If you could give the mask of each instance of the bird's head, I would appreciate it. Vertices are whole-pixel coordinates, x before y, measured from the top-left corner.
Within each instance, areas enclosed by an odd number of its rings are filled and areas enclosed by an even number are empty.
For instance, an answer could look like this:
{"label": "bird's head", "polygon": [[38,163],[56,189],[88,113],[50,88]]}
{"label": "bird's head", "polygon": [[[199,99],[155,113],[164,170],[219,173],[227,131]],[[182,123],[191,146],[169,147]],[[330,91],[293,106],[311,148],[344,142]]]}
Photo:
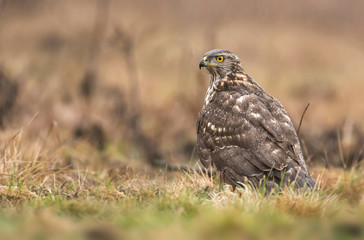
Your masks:
{"label": "bird's head", "polygon": [[226,50],[215,49],[205,53],[205,54],[203,58],[200,62],[199,64],[199,68],[206,67],[212,78],[214,79],[217,77],[221,79],[225,77],[227,75],[233,73],[243,72],[243,70],[242,65],[240,60],[237,56],[230,52]]}

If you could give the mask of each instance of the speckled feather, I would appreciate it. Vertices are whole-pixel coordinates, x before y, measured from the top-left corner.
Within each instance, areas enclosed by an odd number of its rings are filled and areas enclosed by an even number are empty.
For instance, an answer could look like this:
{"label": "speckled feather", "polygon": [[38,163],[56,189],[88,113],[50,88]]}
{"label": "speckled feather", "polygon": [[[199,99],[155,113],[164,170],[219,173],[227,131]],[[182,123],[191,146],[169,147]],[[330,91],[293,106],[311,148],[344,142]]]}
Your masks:
{"label": "speckled feather", "polygon": [[[313,187],[315,183],[308,173],[298,138],[288,114],[279,101],[268,94],[250,77],[245,73],[237,56],[225,50],[213,50],[205,54],[209,62],[204,63],[211,76],[211,83],[205,99],[205,103],[199,114],[197,122],[197,143],[200,160],[205,167],[213,166],[220,173],[221,181],[238,186],[242,183],[248,182],[254,186],[259,186],[266,177],[266,186],[270,188],[278,185],[282,182],[286,184],[294,182],[299,187]],[[221,66],[213,59],[217,56],[223,56],[226,64]]]}

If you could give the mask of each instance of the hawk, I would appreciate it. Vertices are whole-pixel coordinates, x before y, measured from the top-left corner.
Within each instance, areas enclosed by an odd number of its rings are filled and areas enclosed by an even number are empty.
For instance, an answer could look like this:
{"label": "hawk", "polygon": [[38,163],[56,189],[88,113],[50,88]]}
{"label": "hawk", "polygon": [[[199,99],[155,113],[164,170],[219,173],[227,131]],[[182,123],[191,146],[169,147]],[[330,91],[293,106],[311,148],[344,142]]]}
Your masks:
{"label": "hawk", "polygon": [[286,111],[279,101],[268,94],[244,71],[240,59],[232,53],[226,50],[215,49],[206,53],[199,64],[199,68],[205,67],[209,73],[211,78],[210,84],[205,97],[204,105],[199,113],[196,125],[197,131],[197,143],[199,158],[204,167],[208,168],[211,166],[217,170],[220,182],[229,184],[234,187],[243,186],[247,183],[254,187],[264,186],[269,190],[280,186],[294,183],[298,187],[314,188],[315,182],[309,174],[302,153],[300,143],[292,123]]}

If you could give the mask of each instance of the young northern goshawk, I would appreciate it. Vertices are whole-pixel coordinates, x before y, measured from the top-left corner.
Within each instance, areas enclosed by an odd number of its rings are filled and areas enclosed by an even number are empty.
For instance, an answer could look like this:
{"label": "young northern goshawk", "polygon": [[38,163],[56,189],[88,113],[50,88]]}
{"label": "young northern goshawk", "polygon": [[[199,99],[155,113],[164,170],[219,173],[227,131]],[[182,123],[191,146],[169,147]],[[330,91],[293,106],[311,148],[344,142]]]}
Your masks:
{"label": "young northern goshawk", "polygon": [[229,51],[216,49],[206,52],[198,67],[205,67],[210,74],[211,82],[206,94],[204,105],[198,116],[197,125],[197,142],[199,157],[203,165],[207,168],[211,166],[215,168],[219,174],[220,181],[235,186],[242,186],[247,183],[254,187],[265,186],[269,189],[285,184],[294,184],[298,187],[314,188],[315,182],[308,173],[297,135],[292,123],[286,111],[278,101],[263,90],[251,77],[246,74],[238,57]]}

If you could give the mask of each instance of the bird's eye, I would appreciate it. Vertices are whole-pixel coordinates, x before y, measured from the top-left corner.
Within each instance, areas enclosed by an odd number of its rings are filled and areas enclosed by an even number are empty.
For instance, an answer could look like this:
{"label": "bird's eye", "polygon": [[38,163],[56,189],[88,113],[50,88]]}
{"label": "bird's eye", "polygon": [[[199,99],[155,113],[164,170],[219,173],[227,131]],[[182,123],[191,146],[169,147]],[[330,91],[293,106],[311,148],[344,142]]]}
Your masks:
{"label": "bird's eye", "polygon": [[221,62],[225,59],[221,56],[217,56],[219,57],[216,57],[216,60],[219,62]]}

